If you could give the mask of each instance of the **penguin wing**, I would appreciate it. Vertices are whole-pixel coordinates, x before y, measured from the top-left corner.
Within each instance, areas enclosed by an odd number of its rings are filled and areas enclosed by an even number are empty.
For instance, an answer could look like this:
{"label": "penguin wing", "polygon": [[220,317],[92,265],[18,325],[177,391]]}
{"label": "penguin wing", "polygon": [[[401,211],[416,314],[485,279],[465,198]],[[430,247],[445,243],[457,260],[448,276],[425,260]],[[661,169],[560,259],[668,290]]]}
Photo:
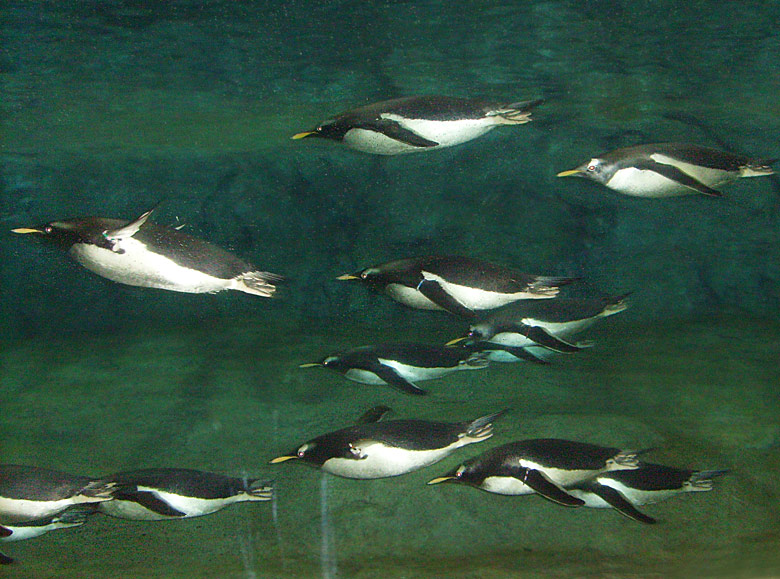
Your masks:
{"label": "penguin wing", "polygon": [[655,524],[657,520],[649,516],[642,513],[619,492],[613,488],[598,484],[593,484],[588,490],[599,497],[623,515],[642,523],[649,524]]}
{"label": "penguin wing", "polygon": [[438,142],[429,140],[402,126],[396,121],[384,118],[380,118],[371,121],[359,124],[357,127],[381,133],[390,138],[415,147],[425,148],[439,146]]}
{"label": "penguin wing", "polygon": [[378,405],[366,411],[358,420],[355,424],[364,424],[377,423],[388,413],[392,411],[390,407],[383,405]]}
{"label": "penguin wing", "polygon": [[9,529],[1,525],[0,526],[0,538],[3,538],[8,537],[12,535],[12,530]]}
{"label": "penguin wing", "polygon": [[485,349],[494,349],[508,352],[518,358],[524,359],[524,360],[544,365],[550,365],[549,361],[532,353],[524,347],[520,347],[501,345],[495,344],[497,345],[490,344],[490,347]]}
{"label": "penguin wing", "polygon": [[136,492],[124,494],[124,493],[115,495],[115,499],[132,501],[155,513],[169,517],[183,517],[187,514],[172,507],[166,502],[156,496],[152,492],[136,491]]}
{"label": "penguin wing", "polygon": [[557,352],[568,353],[576,352],[584,348],[583,347],[569,343],[556,337],[541,327],[523,324],[518,326],[517,331],[537,344]]}
{"label": "penguin wing", "polygon": [[717,197],[721,197],[723,195],[718,191],[697,180],[673,165],[660,163],[652,161],[642,162],[637,163],[636,168],[642,170],[650,170],[682,185],[705,195]]}
{"label": "penguin wing", "polygon": [[156,206],[144,213],[136,219],[124,226],[113,230],[106,231],[104,234],[107,240],[114,241],[125,238],[133,237],[140,229],[148,219],[156,208]]}
{"label": "penguin wing", "polygon": [[8,565],[14,563],[14,559],[2,553],[0,553],[0,565]]}
{"label": "penguin wing", "polygon": [[527,469],[521,481],[526,485],[545,498],[559,504],[566,506],[578,507],[584,505],[584,501],[569,494],[546,478],[541,472],[535,469]]}
{"label": "penguin wing", "polygon": [[395,369],[377,362],[377,364],[372,366],[369,371],[373,372],[378,377],[388,384],[405,392],[416,395],[426,395],[428,392],[418,387],[401,376]]}
{"label": "penguin wing", "polygon": [[438,281],[426,277],[427,272],[423,271],[423,278],[418,285],[417,288],[425,297],[447,311],[456,315],[467,318],[474,318],[476,313],[459,302],[448,293],[446,291]]}

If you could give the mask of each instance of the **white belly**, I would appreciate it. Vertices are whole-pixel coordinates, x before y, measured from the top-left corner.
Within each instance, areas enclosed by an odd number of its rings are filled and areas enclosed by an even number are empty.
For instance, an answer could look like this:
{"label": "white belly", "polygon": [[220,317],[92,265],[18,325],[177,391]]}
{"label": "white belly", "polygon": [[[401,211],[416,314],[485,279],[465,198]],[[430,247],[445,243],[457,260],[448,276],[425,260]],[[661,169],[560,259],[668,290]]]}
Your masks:
{"label": "white belly", "polygon": [[[696,190],[686,187],[651,170],[641,170],[633,168],[625,168],[616,172],[614,176],[606,183],[608,187],[627,195],[645,197],[658,198],[691,194],[698,194]],[[699,181],[710,187],[716,187],[735,178],[729,172],[710,169],[704,169],[676,161],[672,163],[667,163],[675,166]],[[662,156],[658,156],[660,160],[667,160]]]}
{"label": "white belly", "polygon": [[[236,502],[236,497],[230,497],[223,499],[204,499],[189,497],[185,497],[158,490],[139,486],[137,490],[150,492],[160,499],[167,503],[173,508],[183,513],[185,517],[194,517],[212,513]],[[142,506],[135,502],[115,499],[101,503],[100,510],[107,515],[134,520],[165,520],[173,517],[161,515]]]}
{"label": "white belly", "polygon": [[347,478],[364,479],[371,479],[398,476],[433,464],[447,456],[459,447],[476,440],[463,438],[445,448],[433,450],[408,450],[385,446],[379,442],[360,447],[360,452],[367,457],[359,460],[354,459],[332,458],[323,464],[322,469],[332,474]]}
{"label": "white belly", "polygon": [[234,286],[236,281],[216,278],[198,271],[181,267],[166,257],[148,251],[144,244],[132,238],[126,238],[117,242],[117,248],[122,249],[124,253],[119,253],[93,245],[75,244],[70,248],[70,253],[81,265],[97,274],[116,282],[134,286],[150,287],[190,293],[204,293],[220,291]]}
{"label": "white belly", "polygon": [[344,136],[344,143],[354,149],[373,154],[392,155],[416,152],[448,147],[460,144],[481,136],[496,126],[494,119],[490,118],[453,121],[410,120],[391,114],[383,114],[382,118],[396,121],[405,128],[428,140],[440,143],[436,146],[426,147],[413,146],[390,138],[381,133],[364,129],[351,129]]}
{"label": "white belly", "polygon": [[[50,523],[49,524],[34,527],[30,526],[14,526],[12,525],[4,526],[13,532],[10,536],[0,538],[0,542],[10,542],[31,539],[56,529],[64,526],[60,524]],[[63,525],[66,526],[72,526],[70,525]]]}
{"label": "white belly", "polygon": [[38,501],[19,499],[10,499],[0,497],[0,524],[18,522],[25,522],[52,516],[60,512],[70,506],[79,502],[88,502],[89,500],[81,500],[72,497],[55,501]]}
{"label": "white belly", "polygon": [[480,488],[492,493],[504,495],[520,495],[533,494],[535,491],[518,479],[511,477],[492,476],[485,479]]}
{"label": "white belly", "polygon": [[[382,364],[392,368],[400,375],[407,380],[412,381],[423,381],[438,378],[455,371],[460,367],[446,368],[424,368],[412,367],[401,364],[393,360],[389,360],[379,359]],[[372,372],[365,370],[352,368],[343,375],[348,379],[365,384],[378,385],[386,384],[387,383]]]}

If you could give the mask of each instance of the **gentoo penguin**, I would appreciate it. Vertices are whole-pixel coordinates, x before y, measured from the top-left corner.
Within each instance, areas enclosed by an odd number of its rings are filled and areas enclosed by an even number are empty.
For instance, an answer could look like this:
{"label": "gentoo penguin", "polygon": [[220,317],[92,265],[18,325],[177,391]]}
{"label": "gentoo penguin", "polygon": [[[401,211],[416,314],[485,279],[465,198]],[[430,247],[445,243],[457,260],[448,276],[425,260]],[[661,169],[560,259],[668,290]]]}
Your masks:
{"label": "gentoo penguin", "polygon": [[387,384],[410,394],[423,395],[428,393],[414,384],[414,382],[438,378],[459,370],[486,368],[488,361],[480,353],[472,353],[466,350],[414,343],[398,343],[359,347],[349,351],[328,356],[319,362],[302,364],[300,368],[315,367],[324,367],[342,374],[348,379],[365,384]]}
{"label": "gentoo penguin", "polygon": [[543,102],[539,99],[503,105],[482,100],[437,96],[415,96],[379,102],[348,111],[324,122],[312,130],[296,134],[292,138],[318,137],[339,141],[356,150],[373,154],[392,155],[437,149],[457,145],[479,137],[497,126],[529,123],[531,110]]}
{"label": "gentoo penguin", "polygon": [[110,500],[115,489],[114,483],[105,479],[97,480],[84,476],[73,475],[58,471],[38,467],[8,464],[1,464],[0,469],[0,525],[8,526],[51,517],[76,504],[102,502]]}
{"label": "gentoo penguin", "polygon": [[100,505],[99,510],[103,513],[115,517],[134,520],[159,520],[195,517],[210,514],[237,502],[271,500],[273,489],[260,479],[243,479],[197,470],[174,468],[149,468],[134,471],[122,472],[106,478],[116,483],[117,489],[113,500]]}
{"label": "gentoo penguin", "polygon": [[390,410],[386,407],[378,407],[368,411],[358,424],[314,438],[290,453],[273,459],[271,464],[297,459],[337,476],[356,479],[374,479],[401,475],[434,464],[463,446],[485,440],[492,436],[492,422],[504,412],[500,412],[481,417],[471,421],[450,423],[408,419],[379,422],[385,412]]}
{"label": "gentoo penguin", "polygon": [[618,149],[595,158],[574,169],[558,173],[558,177],[575,176],[588,178],[620,193],[631,196],[658,198],[698,193],[710,196],[721,196],[720,192],[714,188],[740,178],[774,174],[773,169],[769,166],[775,160],[758,160],[696,145],[680,143],[654,143]]}
{"label": "gentoo penguin", "polygon": [[552,298],[558,294],[559,287],[574,282],[577,278],[543,276],[524,274],[508,268],[471,258],[455,256],[427,256],[415,258],[401,259],[367,268],[353,274],[339,275],[338,280],[357,280],[407,306],[418,309],[445,310],[462,317],[473,318],[476,310],[492,309],[520,299]]}
{"label": "gentoo penguin", "polygon": [[586,329],[595,323],[598,319],[622,312],[629,306],[626,301],[627,293],[620,296],[590,299],[558,298],[551,300],[525,300],[514,302],[487,314],[479,321],[472,324],[466,336],[451,341],[446,345],[452,345],[463,342],[472,343],[487,343],[485,349],[489,349],[490,343],[514,349],[541,346],[557,352],[573,352],[582,349],[581,345],[573,344],[564,339]]}
{"label": "gentoo penguin", "polygon": [[618,470],[600,474],[565,488],[566,492],[584,501],[584,506],[596,508],[613,508],[627,517],[646,524],[655,524],[656,520],[639,511],[634,507],[655,503],[686,492],[708,491],[712,489],[712,479],[725,474],[727,470],[694,471],[647,463],[642,463],[638,468],[631,470]]}
{"label": "gentoo penguin", "polygon": [[260,270],[222,249],[172,228],[146,223],[153,209],[132,221],[91,217],[52,222],[36,228],[19,228],[11,231],[22,234],[35,234],[64,248],[79,263],[90,271],[116,282],[134,286],[151,287],[189,293],[212,293],[228,289],[232,289],[264,297],[271,297],[276,289],[273,283],[282,280],[281,276]]}
{"label": "gentoo penguin", "polygon": [[0,532],[0,542],[8,542],[31,539],[39,536],[53,530],[61,529],[83,525],[91,514],[94,514],[95,510],[91,508],[86,508],[82,506],[78,506],[68,508],[58,514],[33,521],[4,525],[0,526],[6,531]]}
{"label": "gentoo penguin", "polygon": [[533,439],[514,442],[493,448],[465,462],[448,474],[431,480],[428,484],[447,482],[463,483],[493,493],[505,495],[522,495],[536,493],[552,501],[568,506],[583,506],[585,501],[568,493],[564,488],[604,472],[622,469],[632,469],[637,467],[637,453],[580,442],[557,439]]}

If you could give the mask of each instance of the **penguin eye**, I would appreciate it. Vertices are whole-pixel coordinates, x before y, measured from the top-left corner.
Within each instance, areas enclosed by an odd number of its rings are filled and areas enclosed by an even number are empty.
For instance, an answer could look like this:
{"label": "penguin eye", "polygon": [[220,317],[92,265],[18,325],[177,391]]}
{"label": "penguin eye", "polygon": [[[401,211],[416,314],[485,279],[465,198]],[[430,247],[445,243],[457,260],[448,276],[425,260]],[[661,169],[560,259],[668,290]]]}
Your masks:
{"label": "penguin eye", "polygon": [[588,171],[591,172],[595,172],[597,168],[596,165],[589,165],[587,168]]}
{"label": "penguin eye", "polygon": [[44,227],[44,232],[47,234],[51,234],[53,231],[53,227],[50,225],[48,225]]}
{"label": "penguin eye", "polygon": [[367,279],[368,275],[369,275],[367,270],[364,270],[360,275],[361,279]]}

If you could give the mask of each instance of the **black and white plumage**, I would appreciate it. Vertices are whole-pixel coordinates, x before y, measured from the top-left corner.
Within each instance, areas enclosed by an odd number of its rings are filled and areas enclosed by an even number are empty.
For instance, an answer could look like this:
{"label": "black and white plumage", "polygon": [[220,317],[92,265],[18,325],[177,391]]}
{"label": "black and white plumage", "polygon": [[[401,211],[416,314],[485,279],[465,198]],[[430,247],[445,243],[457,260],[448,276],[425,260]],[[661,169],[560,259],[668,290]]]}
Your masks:
{"label": "black and white plumage", "polygon": [[184,233],[177,229],[148,223],[151,210],[132,221],[92,217],[55,221],[36,228],[17,228],[12,232],[24,234],[35,234],[66,249],[70,256],[87,269],[101,276],[122,284],[190,293],[211,293],[231,289],[270,298],[276,290],[274,283],[281,281],[282,276],[262,271],[217,246]]}
{"label": "black and white plumage", "polygon": [[210,514],[238,502],[271,500],[273,489],[268,483],[258,479],[245,479],[197,470],[177,468],[149,468],[118,473],[107,478],[115,482],[117,489],[113,500],[99,506],[102,513],[115,517],[134,520],[162,520],[195,517]]}
{"label": "black and white plumage", "polygon": [[521,299],[542,299],[556,297],[560,287],[574,282],[577,278],[525,274],[512,269],[476,259],[458,256],[425,256],[396,260],[366,268],[356,273],[339,276],[339,280],[355,280],[385,294],[408,307],[431,310],[445,310],[456,315],[469,318],[474,317],[475,311],[493,309]]}
{"label": "black and white plumage", "polygon": [[[95,512],[92,508],[75,506],[67,509],[55,515],[28,522],[22,522],[0,526],[0,542],[13,542],[35,538],[51,531],[84,525],[89,516]],[[0,565],[5,565],[13,563],[14,559],[0,552]]]}
{"label": "black and white plumage", "polygon": [[314,129],[294,135],[293,139],[316,137],[339,141],[352,148],[363,152],[382,155],[393,155],[432,150],[461,144],[476,138],[501,125],[515,125],[529,122],[531,110],[544,101],[532,100],[507,104],[501,104],[484,100],[441,96],[414,96],[378,102],[351,110],[325,121]]}
{"label": "black and white plumage", "polygon": [[385,407],[372,409],[355,425],[316,437],[287,454],[273,459],[272,463],[298,460],[338,476],[356,479],[372,479],[397,476],[423,468],[441,460],[463,446],[483,441],[492,436],[492,422],[502,414],[501,412],[481,417],[475,420],[454,423],[407,419],[381,422],[381,418],[389,408]]}
{"label": "black and white plumage", "polygon": [[[471,325],[466,336],[450,341],[448,345],[464,343],[468,346],[474,346],[471,351],[501,352],[512,354],[516,359],[539,356],[535,347],[541,347],[557,352],[574,352],[582,349],[583,345],[572,343],[566,339],[590,327],[599,319],[624,311],[628,306],[625,295],[612,297],[584,299],[580,298],[557,298],[550,300],[524,300],[515,302],[490,312]],[[490,354],[490,359],[505,360],[495,354]]]}
{"label": "black and white plumage", "polygon": [[1,464],[0,469],[0,525],[11,525],[44,519],[55,515],[74,505],[109,501],[115,489],[114,483],[105,479],[97,480],[86,476],[74,475],[54,470],[31,466],[8,464]]}
{"label": "black and white plumage", "polygon": [[566,506],[583,506],[585,501],[568,493],[565,488],[604,472],[615,470],[636,468],[638,464],[636,452],[561,439],[530,439],[511,443],[493,448],[465,462],[448,474],[431,480],[428,484],[447,482],[463,483],[492,493],[506,495],[523,495],[536,493],[550,500]]}
{"label": "black and white plumage", "polygon": [[595,508],[612,508],[631,519],[647,524],[657,523],[655,519],[639,511],[636,506],[651,504],[685,493],[707,491],[712,490],[712,479],[725,474],[726,470],[715,470],[699,471],[683,469],[648,463],[642,463],[638,468],[629,470],[620,470],[602,473],[568,487],[566,492],[584,501],[584,506]]}
{"label": "black and white plumage", "polygon": [[755,159],[706,147],[682,143],[653,143],[617,149],[593,159],[574,169],[558,173],[559,177],[575,176],[587,178],[625,195],[643,197],[658,198],[698,193],[710,196],[722,196],[716,188],[742,177],[769,175],[775,173],[769,165],[775,161]]}
{"label": "black and white plumage", "polygon": [[460,370],[479,369],[487,367],[488,362],[482,354],[469,352],[464,349],[449,348],[442,346],[411,343],[396,343],[365,346],[326,357],[321,362],[302,364],[301,367],[323,367],[337,372],[354,381],[366,384],[387,384],[410,394],[423,395],[428,393],[417,386],[415,382],[439,378]]}

